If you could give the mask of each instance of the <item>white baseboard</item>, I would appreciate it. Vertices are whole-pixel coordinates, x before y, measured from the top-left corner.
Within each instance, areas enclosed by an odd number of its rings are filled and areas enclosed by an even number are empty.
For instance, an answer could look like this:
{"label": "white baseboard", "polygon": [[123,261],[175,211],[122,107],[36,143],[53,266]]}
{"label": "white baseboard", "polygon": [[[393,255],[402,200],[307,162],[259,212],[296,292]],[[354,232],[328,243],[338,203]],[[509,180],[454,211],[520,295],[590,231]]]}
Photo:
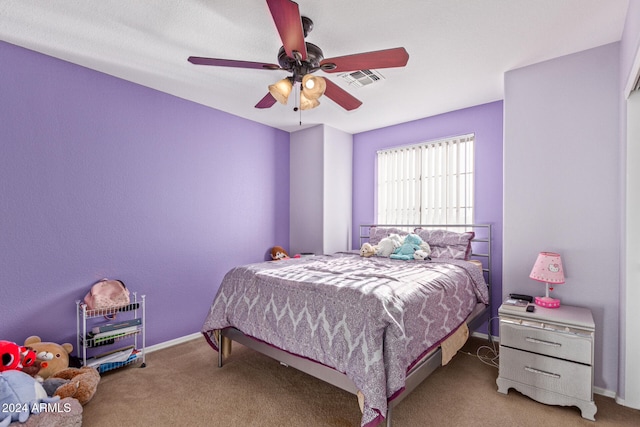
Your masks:
{"label": "white baseboard", "polygon": [[634,409],[640,409],[640,407],[628,405],[624,399],[617,397],[615,397],[615,401],[622,406],[623,406]]}
{"label": "white baseboard", "polygon": [[146,347],[145,352],[150,353],[159,350],[171,347],[179,344],[197,339],[203,337],[202,332],[197,332],[192,334],[174,339],[156,344],[151,346]]}
{"label": "white baseboard", "polygon": [[593,389],[594,394],[598,394],[607,397],[612,398],[616,398],[616,393],[613,391],[594,386]]}

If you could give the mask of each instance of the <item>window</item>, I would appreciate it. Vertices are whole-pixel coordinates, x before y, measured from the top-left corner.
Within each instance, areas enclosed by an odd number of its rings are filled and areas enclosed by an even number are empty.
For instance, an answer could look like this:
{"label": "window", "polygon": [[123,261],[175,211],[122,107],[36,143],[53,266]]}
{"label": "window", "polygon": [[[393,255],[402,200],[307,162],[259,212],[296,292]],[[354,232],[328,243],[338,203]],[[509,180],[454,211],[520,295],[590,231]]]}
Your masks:
{"label": "window", "polygon": [[405,224],[466,224],[473,223],[474,187],[474,135],[470,134],[411,146],[399,147],[377,152],[377,223],[398,225]]}

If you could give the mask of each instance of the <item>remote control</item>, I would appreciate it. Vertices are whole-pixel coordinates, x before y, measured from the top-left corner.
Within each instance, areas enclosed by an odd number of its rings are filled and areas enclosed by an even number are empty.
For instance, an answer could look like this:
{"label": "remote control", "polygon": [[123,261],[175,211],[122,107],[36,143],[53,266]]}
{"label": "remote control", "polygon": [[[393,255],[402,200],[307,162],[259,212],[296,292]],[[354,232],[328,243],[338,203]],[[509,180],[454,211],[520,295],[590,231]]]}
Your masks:
{"label": "remote control", "polygon": [[524,300],[529,302],[533,302],[533,297],[529,295],[528,295],[512,293],[510,294],[510,298]]}

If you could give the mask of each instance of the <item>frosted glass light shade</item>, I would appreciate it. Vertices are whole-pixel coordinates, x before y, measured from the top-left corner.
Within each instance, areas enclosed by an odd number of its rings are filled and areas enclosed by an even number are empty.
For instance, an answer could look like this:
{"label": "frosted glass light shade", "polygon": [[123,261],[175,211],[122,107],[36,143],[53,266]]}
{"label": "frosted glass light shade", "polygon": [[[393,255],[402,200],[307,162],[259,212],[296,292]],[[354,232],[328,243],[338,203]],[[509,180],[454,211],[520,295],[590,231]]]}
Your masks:
{"label": "frosted glass light shade", "polygon": [[321,77],[317,77],[310,74],[306,74],[302,80],[302,92],[307,99],[317,99],[325,93],[326,87],[326,81]]}
{"label": "frosted glass light shade", "polygon": [[310,99],[305,96],[304,92],[303,91],[300,95],[300,109],[303,110],[309,110],[314,108],[320,105],[320,102],[316,99]]}
{"label": "frosted glass light shade", "polygon": [[282,104],[287,104],[287,100],[292,90],[292,85],[291,81],[287,78],[281,80],[276,83],[269,86],[268,88],[270,93],[276,100]]}

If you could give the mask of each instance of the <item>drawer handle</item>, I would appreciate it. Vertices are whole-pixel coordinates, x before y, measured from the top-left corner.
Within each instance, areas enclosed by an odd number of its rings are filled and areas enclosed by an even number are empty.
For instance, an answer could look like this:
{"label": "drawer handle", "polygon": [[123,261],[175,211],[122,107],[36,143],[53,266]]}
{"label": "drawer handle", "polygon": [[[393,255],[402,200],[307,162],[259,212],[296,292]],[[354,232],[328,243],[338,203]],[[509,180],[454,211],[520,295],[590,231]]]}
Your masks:
{"label": "drawer handle", "polygon": [[561,347],[561,345],[560,343],[552,342],[541,340],[534,338],[530,337],[526,337],[525,340],[529,342],[537,344],[541,344],[550,346],[555,347]]}
{"label": "drawer handle", "polygon": [[525,365],[524,370],[533,373],[551,377],[554,378],[559,379],[562,377],[558,374],[556,374],[544,371],[530,367],[526,366]]}

